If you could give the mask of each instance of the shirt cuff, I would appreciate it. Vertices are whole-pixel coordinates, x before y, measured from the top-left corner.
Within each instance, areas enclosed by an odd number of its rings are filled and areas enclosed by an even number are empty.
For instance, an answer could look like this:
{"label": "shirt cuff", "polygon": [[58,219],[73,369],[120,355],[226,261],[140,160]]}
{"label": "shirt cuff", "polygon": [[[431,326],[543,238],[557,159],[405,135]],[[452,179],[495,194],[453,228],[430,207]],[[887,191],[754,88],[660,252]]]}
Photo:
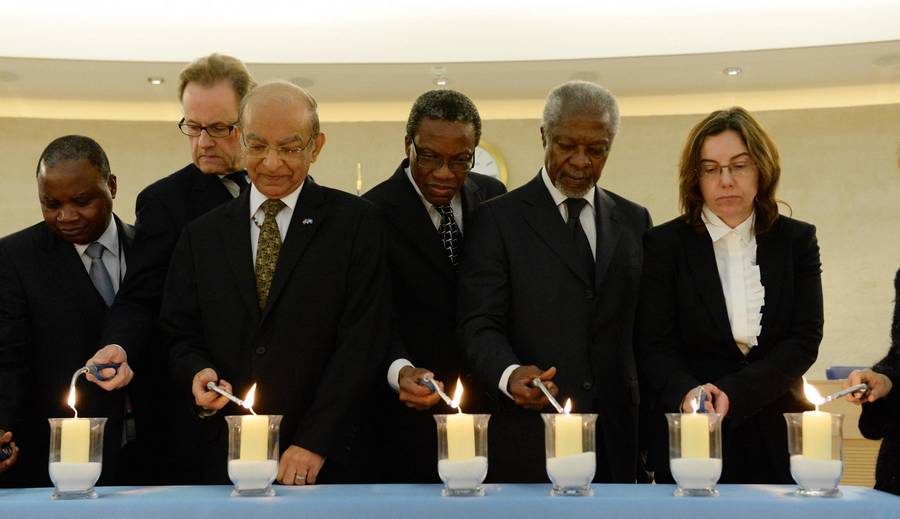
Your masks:
{"label": "shirt cuff", "polygon": [[399,376],[401,369],[407,366],[414,367],[410,361],[404,358],[399,358],[392,362],[387,372],[387,379],[388,383],[393,390],[398,393],[400,392],[399,383]]}
{"label": "shirt cuff", "polygon": [[504,370],[500,378],[499,385],[499,389],[508,397],[513,400],[516,399],[507,391],[508,383],[509,379],[513,371],[521,365],[517,364],[512,364]]}

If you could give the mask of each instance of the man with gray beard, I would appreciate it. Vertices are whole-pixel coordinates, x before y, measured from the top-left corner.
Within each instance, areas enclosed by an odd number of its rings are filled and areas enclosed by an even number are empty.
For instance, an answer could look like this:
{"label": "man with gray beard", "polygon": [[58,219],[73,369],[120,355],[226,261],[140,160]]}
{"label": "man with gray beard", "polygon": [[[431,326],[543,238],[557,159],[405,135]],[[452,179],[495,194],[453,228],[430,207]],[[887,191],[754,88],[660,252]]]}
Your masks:
{"label": "man with gray beard", "polygon": [[599,413],[596,432],[596,482],[635,482],[637,461],[637,420],[639,395],[632,348],[632,333],[642,258],[641,237],[652,224],[647,209],[595,185],[602,173],[619,126],[618,106],[612,94],[596,84],[573,80],[552,90],[545,103],[541,128],[545,164],[536,177],[523,186],[483,204],[470,231],[459,273],[458,330],[463,347],[479,381],[495,395],[489,435],[490,481],[542,483],[547,480],[541,412],[554,412],[547,399],[531,382],[538,377],[559,400],[571,399],[574,413]]}

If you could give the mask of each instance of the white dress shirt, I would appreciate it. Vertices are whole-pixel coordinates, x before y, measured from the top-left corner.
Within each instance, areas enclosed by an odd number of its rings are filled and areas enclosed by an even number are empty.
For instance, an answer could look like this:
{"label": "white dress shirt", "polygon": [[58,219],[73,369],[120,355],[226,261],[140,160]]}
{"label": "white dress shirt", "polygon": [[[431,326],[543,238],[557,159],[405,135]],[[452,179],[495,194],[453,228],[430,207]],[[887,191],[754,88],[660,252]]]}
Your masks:
{"label": "white dress shirt", "polygon": [[719,276],[722,286],[733,337],[739,349],[746,355],[750,349],[758,344],[757,339],[761,332],[761,323],[765,292],[761,280],[760,270],[756,258],[757,244],[754,231],[755,213],[751,213],[747,219],[734,228],[730,227],[704,205],[702,215],[705,226],[713,242],[713,247]]}
{"label": "white dress shirt", "polygon": [[[118,231],[114,217],[110,217],[110,222],[105,230],[96,241],[103,245],[105,249],[101,257],[101,260],[109,273],[114,291],[117,292],[126,271],[125,255],[122,247],[120,247]],[[88,273],[90,272],[91,258],[85,253],[90,244],[74,244],[75,249]]]}
{"label": "white dress shirt", "polygon": [[[250,226],[250,237],[252,249],[252,256],[255,270],[255,260],[258,248],[258,243],[261,227],[265,220],[265,215],[261,207],[263,203],[267,200],[266,196],[259,192],[255,185],[250,185],[250,199],[249,203],[250,217],[254,224]],[[299,195],[305,183],[305,179],[298,188],[280,200],[286,205],[275,217],[281,238],[283,243],[286,237],[293,213],[296,206]]]}
{"label": "white dress shirt", "polygon": [[[440,228],[441,216],[432,204],[425,198],[412,177],[410,168],[406,167],[404,170],[408,179],[424,206],[434,226],[436,231]],[[399,392],[399,373],[401,369],[407,366],[415,367],[408,359],[402,358],[398,358],[391,363],[387,372],[387,381],[390,386],[395,392]],[[463,220],[461,196],[460,191],[457,191],[450,203],[454,218],[461,234],[463,233]]]}
{"label": "white dress shirt", "polygon": [[[594,186],[582,197],[587,203],[582,209],[578,219],[587,237],[592,254],[596,261],[596,247],[597,243],[596,226],[596,210],[594,203],[596,187]],[[568,207],[564,202],[569,197],[557,189],[551,181],[545,167],[541,168],[541,177],[557,208],[564,223],[568,221]],[[514,370],[521,365],[513,364],[506,368],[501,375],[498,385],[500,390],[510,398],[515,399],[507,390],[509,378]]]}

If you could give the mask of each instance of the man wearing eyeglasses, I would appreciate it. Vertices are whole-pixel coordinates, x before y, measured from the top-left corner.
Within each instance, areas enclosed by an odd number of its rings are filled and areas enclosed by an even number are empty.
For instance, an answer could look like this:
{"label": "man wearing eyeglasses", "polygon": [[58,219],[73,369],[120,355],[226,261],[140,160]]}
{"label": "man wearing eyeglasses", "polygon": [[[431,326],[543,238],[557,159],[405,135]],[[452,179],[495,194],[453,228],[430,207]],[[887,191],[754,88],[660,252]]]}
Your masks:
{"label": "man wearing eyeglasses", "polygon": [[414,103],[408,118],[404,143],[406,157],[392,176],[364,195],[376,205],[385,218],[388,232],[388,253],[392,287],[392,340],[387,363],[383,369],[372,413],[379,419],[366,421],[375,429],[366,437],[371,441],[369,470],[379,482],[439,482],[435,464],[423,461],[433,459],[437,449],[432,414],[450,412],[437,393],[425,385],[423,379],[429,378],[450,391],[461,377],[467,391],[463,406],[466,412],[477,411],[477,387],[467,375],[455,335],[456,295],[456,271],[464,243],[465,233],[479,204],[506,191],[502,183],[493,178],[472,172],[475,150],[481,135],[481,119],[475,106],[467,96],[452,90],[433,90],[421,95]]}
{"label": "man wearing eyeglasses", "polygon": [[248,413],[207,387],[210,382],[242,398],[255,383],[255,413],[282,415],[277,481],[288,486],[356,480],[353,446],[363,397],[374,382],[375,366],[382,360],[387,344],[390,307],[384,231],[374,206],[361,198],[316,184],[308,173],[327,141],[319,126],[316,102],[308,92],[287,82],[272,82],[257,87],[242,101],[241,118],[242,137],[252,186],[238,197],[191,223],[184,231],[174,251],[159,322],[169,338],[175,382],[181,392],[191,391],[193,402],[207,416],[204,420],[220,433],[201,444],[206,483],[226,484],[227,431],[223,415]]}
{"label": "man wearing eyeglasses", "polygon": [[505,195],[483,204],[471,229],[460,272],[459,291],[459,332],[466,354],[481,381],[493,385],[497,403],[490,422],[490,477],[496,481],[537,483],[547,480],[542,412],[555,412],[533,380],[538,379],[559,400],[572,399],[574,413],[598,413],[595,456],[572,458],[569,463],[595,463],[594,482],[634,482],[636,478],[638,388],[632,348],[632,334],[642,256],[641,235],[651,224],[648,210],[596,185],[607,161],[619,125],[618,104],[609,92],[593,83],[574,80],[554,88],[546,99],[540,131],[544,152],[544,165],[533,180]]}
{"label": "man wearing eyeglasses", "polygon": [[[171,392],[168,374],[168,358],[156,325],[162,297],[162,291],[172,253],[183,228],[190,222],[214,208],[236,197],[247,185],[240,145],[240,131],[237,125],[240,99],[256,85],[242,62],[230,56],[211,54],[189,64],[180,74],[179,96],[184,114],[177,127],[186,136],[191,149],[192,163],[180,170],[151,184],[138,195],[136,202],[135,244],[129,258],[129,270],[110,313],[104,336],[105,342],[121,344],[129,351],[139,350],[140,354],[133,360],[134,370],[143,373],[131,384],[130,397],[135,410],[138,453],[142,456],[141,469],[134,474],[134,483],[141,484],[189,483],[198,480],[193,464],[189,460],[194,449],[188,440],[192,435],[179,434],[180,453],[169,458],[173,448],[159,449],[159,438],[172,436],[166,428],[175,423],[189,424],[193,418],[185,406],[175,406],[176,395]],[[172,470],[172,464],[185,459],[185,466]],[[173,421],[172,414],[185,414]],[[177,426],[185,431],[187,425]]]}

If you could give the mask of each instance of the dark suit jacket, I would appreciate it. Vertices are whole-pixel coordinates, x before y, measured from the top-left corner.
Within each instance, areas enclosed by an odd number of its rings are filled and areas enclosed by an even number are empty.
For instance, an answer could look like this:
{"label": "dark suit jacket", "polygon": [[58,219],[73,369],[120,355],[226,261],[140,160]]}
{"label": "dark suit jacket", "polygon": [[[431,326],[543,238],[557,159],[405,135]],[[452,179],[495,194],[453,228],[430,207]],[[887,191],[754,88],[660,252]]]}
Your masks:
{"label": "dark suit jacket", "polygon": [[678,412],[684,395],[699,384],[711,382],[727,394],[731,405],[723,423],[723,483],[790,483],[785,420],[781,413],[802,411],[812,408],[803,395],[801,377],[815,361],[822,336],[823,312],[819,251],[813,226],[781,215],[769,232],[757,236],[757,259],[765,292],[761,336],[745,358],[734,342],[712,244],[707,229],[691,227],[681,217],[659,226],[644,235],[644,264],[637,328],[639,363],[644,380],[655,398],[656,410],[649,426],[655,430],[654,463],[658,480],[669,480],[665,412]]}
{"label": "dark suit jacket", "polygon": [[[71,377],[101,347],[100,334],[108,310],[94,286],[73,245],[60,238],[42,222],[0,240],[0,429],[12,430],[20,452],[19,460],[10,471],[0,476],[0,484],[16,486],[50,486],[47,468],[49,444],[49,417],[72,417],[74,412],[65,404]],[[100,484],[116,484],[116,460],[121,442],[124,395],[120,391],[108,392],[80,378],[77,387],[77,408],[81,417],[107,417],[104,440],[104,466]],[[115,218],[126,262],[130,261],[133,229]]]}
{"label": "dark suit jacket", "polygon": [[636,419],[639,397],[632,348],[632,333],[641,263],[641,235],[651,225],[649,213],[644,208],[610,192],[596,189],[597,260],[592,281],[579,269],[575,242],[539,175],[525,185],[482,205],[475,223],[469,230],[459,280],[459,332],[463,347],[480,380],[497,398],[490,425],[490,478],[495,481],[546,482],[543,424],[538,412],[521,409],[496,388],[503,371],[512,364],[558,367],[556,381],[561,399],[571,398],[576,412],[600,414],[597,438],[598,464],[596,481],[634,482],[636,464]]}
{"label": "dark suit jacket", "polygon": [[[130,484],[150,484],[196,483],[198,476],[193,470],[197,464],[191,457],[196,450],[195,435],[189,433],[194,415],[185,405],[177,405],[175,392],[168,374],[168,352],[157,325],[163,287],[173,250],[182,231],[191,221],[233,198],[217,175],[204,174],[194,164],[190,165],[153,183],[140,192],[136,201],[135,242],[128,261],[128,270],[109,315],[103,334],[103,344],[116,343],[125,347],[136,376],[127,389],[135,412],[137,435],[134,465],[141,466],[130,477]],[[177,437],[164,449],[159,449],[158,437]]]}
{"label": "dark suit jacket", "polygon": [[[449,262],[439,236],[421,200],[404,171],[409,162],[405,159],[390,178],[375,187],[363,196],[375,204],[386,221],[388,238],[388,256],[392,288],[392,324],[390,353],[377,381],[379,388],[372,411],[375,419],[367,421],[373,430],[365,437],[371,441],[372,467],[381,482],[439,482],[435,464],[437,447],[435,425],[431,412],[421,412],[406,407],[383,378],[387,368],[395,359],[406,358],[417,366],[433,371],[437,379],[444,382],[448,390],[454,387],[458,377],[464,377],[463,384],[470,391],[466,399],[466,412],[476,412],[476,386],[469,378],[470,370],[465,367],[455,334],[456,316],[456,271]],[[505,192],[505,187],[498,180],[474,172],[469,174],[460,191],[463,209],[463,236],[474,222],[474,213],[480,203]],[[433,408],[433,412],[446,413],[449,409],[442,403]]]}
{"label": "dark suit jacket", "polygon": [[893,388],[888,397],[862,405],[862,412],[859,422],[859,430],[868,439],[882,439],[876,466],[876,481],[875,488],[900,495],[900,269],[895,276],[895,302],[891,333],[891,346],[887,355],[873,367],[874,371],[887,375],[892,380]]}
{"label": "dark suit jacket", "polygon": [[[280,449],[298,445],[328,458],[326,469],[350,462],[348,446],[357,424],[359,402],[379,369],[386,348],[389,318],[389,281],[387,273],[383,227],[372,204],[357,197],[320,186],[308,177],[301,192],[277,262],[266,309],[261,313],[258,308],[250,240],[249,192],[197,219],[185,229],[173,255],[159,322],[170,339],[173,375],[178,388],[188,395],[194,375],[203,368],[214,368],[242,397],[254,382],[258,384],[256,412],[285,415],[281,425]],[[208,435],[207,482],[226,483],[226,431],[223,415],[247,413],[231,405],[204,421]],[[327,472],[323,469],[322,482],[328,482]]]}

